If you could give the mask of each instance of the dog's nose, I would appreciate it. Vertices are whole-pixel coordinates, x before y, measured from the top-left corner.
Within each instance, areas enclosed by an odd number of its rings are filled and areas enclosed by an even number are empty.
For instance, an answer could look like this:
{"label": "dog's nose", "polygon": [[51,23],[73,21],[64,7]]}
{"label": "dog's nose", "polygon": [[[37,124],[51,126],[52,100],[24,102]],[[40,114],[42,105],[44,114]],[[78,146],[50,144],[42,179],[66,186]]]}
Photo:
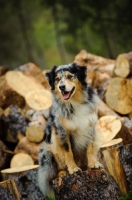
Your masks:
{"label": "dog's nose", "polygon": [[65,91],[65,85],[60,85],[59,88],[61,91]]}

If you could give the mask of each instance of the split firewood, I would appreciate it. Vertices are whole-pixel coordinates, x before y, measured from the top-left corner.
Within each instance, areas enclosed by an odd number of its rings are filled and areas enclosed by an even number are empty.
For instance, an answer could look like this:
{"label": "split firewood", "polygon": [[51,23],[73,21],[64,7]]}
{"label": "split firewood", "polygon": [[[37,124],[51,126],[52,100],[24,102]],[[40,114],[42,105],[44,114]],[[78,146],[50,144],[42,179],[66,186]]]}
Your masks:
{"label": "split firewood", "polygon": [[44,137],[44,132],[41,126],[37,126],[34,125],[27,127],[26,133],[26,136],[28,140],[28,141],[38,143],[42,141]]}
{"label": "split firewood", "polygon": [[28,125],[26,120],[24,116],[24,114],[22,110],[16,106],[11,106],[7,108],[4,112],[1,119],[2,123],[5,128],[5,133],[2,133],[6,135],[6,136],[5,140],[9,142],[13,142],[15,143],[19,141],[19,139],[20,139],[25,136],[25,132]]}
{"label": "split firewood", "polygon": [[132,144],[130,144],[123,147],[120,147],[120,159],[123,166],[124,171],[125,171],[127,182],[129,187],[129,191],[132,191]]}
{"label": "split firewood", "polygon": [[58,178],[52,181],[52,185],[54,190],[55,198],[57,200],[63,199],[64,200],[69,200],[73,199],[80,200],[101,200],[99,199],[105,200],[109,200],[113,199],[114,200],[118,199],[117,194],[117,193],[114,186],[105,170],[101,169],[97,170],[89,170],[81,172],[78,172],[71,175],[63,176],[65,177]]}
{"label": "split firewood", "polygon": [[52,97],[50,91],[46,90],[43,89],[43,90],[36,89],[38,90],[34,90],[29,92],[25,95],[25,99],[30,108],[34,109],[35,110],[41,110],[48,109],[52,104]]}
{"label": "split firewood", "polygon": [[100,72],[105,73],[105,72],[111,76],[113,75],[113,70],[115,66],[115,60],[113,60],[105,58],[91,54],[84,50],[81,50],[80,53],[75,56],[74,62],[78,63],[79,65],[86,66],[89,68],[87,69],[95,70]]}
{"label": "split firewood", "polygon": [[119,116],[121,115],[119,115],[113,110],[109,107],[108,106],[107,104],[103,102],[99,97],[98,99],[98,113],[99,117],[101,117],[107,115],[111,115],[115,116],[120,119],[123,119]]}
{"label": "split firewood", "polygon": [[[102,151],[103,158],[104,160],[105,166],[107,169],[109,173],[113,178],[119,187],[121,194],[127,194],[129,190],[127,181],[125,172],[124,171],[123,166],[120,160],[120,151],[119,147],[115,147],[115,146],[114,144],[113,149],[111,145],[109,148],[107,146],[105,150]],[[102,148],[104,149],[104,147]]]}
{"label": "split firewood", "polygon": [[127,128],[119,118],[115,116],[107,115],[108,116],[104,116],[100,118],[99,119],[97,125],[98,126],[96,126],[100,136],[100,141],[101,145],[102,145],[110,141],[114,138],[122,138],[125,145],[128,144],[132,143],[132,135],[130,129]]}
{"label": "split firewood", "polygon": [[14,153],[19,153],[21,152],[26,153],[30,155],[34,161],[35,164],[38,164],[38,158],[40,147],[40,143],[37,143],[29,142],[27,138],[25,137],[21,140],[20,140],[14,151]]}
{"label": "split firewood", "polygon": [[109,84],[109,85],[106,92],[105,97],[105,98],[107,105],[117,112],[121,114],[128,114],[132,112],[132,80],[130,80],[122,78],[116,77],[117,78],[113,78]]}
{"label": "split firewood", "polygon": [[20,66],[17,68],[15,69],[22,72],[24,73],[22,74],[33,77],[41,84],[46,88],[50,87],[49,86],[49,84],[45,76],[39,67],[39,66],[34,63],[30,62],[25,64],[21,66]]}
{"label": "split firewood", "polygon": [[0,140],[0,170],[5,169],[3,168],[8,168],[10,164],[10,161],[13,155],[12,155],[8,153],[8,149],[6,145]]}
{"label": "split firewood", "polygon": [[16,154],[15,154],[11,160],[10,165],[11,168],[17,168],[21,167],[26,166],[34,165],[34,162],[30,155],[29,155],[25,153],[18,153]]}
{"label": "split firewood", "polygon": [[[9,84],[7,79],[6,74],[0,77],[0,107],[4,109],[11,105],[18,105],[20,108],[24,106],[25,104],[25,99],[18,93],[12,88],[11,88],[10,84]],[[14,79],[14,77],[11,78]],[[17,83],[16,84],[17,86]],[[20,88],[19,89],[20,91]]]}
{"label": "split firewood", "polygon": [[132,52],[128,52],[130,53],[126,53],[118,55],[118,57],[116,59],[114,71],[114,74],[119,77],[125,78],[132,75]]}
{"label": "split firewood", "polygon": [[6,169],[1,171],[3,179],[3,180],[14,179],[16,183],[16,185],[20,194],[22,198],[23,200],[23,198],[27,200],[45,200],[44,196],[43,195],[39,189],[37,180],[38,172],[38,165],[32,165],[34,166],[29,166],[17,168],[12,168]]}
{"label": "split firewood", "polygon": [[3,200],[1,199],[10,200],[20,200],[21,198],[21,197],[18,190],[15,182],[14,179],[9,179],[11,180],[5,180],[7,181],[0,182],[0,199]]}
{"label": "split firewood", "polygon": [[[52,103],[51,99],[51,95],[50,91],[44,89],[44,88],[35,78],[24,75],[22,72],[16,71],[11,71],[6,73],[5,78],[9,85],[11,90],[15,91],[18,94],[22,96],[26,99],[29,106],[30,107],[34,109],[35,106],[35,109],[42,110],[50,107]],[[6,92],[5,90],[5,94],[6,96]],[[43,99],[42,97],[43,95]],[[12,98],[11,96],[10,98]]]}
{"label": "split firewood", "polygon": [[106,143],[112,140],[117,134],[120,130],[122,125],[120,120],[117,117],[109,115],[108,116],[104,116],[98,119],[98,122],[96,126],[97,130],[99,133],[100,139],[100,143],[101,145]]}
{"label": "split firewood", "polygon": [[31,142],[35,142],[38,143],[42,141],[44,137],[44,129],[46,125],[47,122],[44,116],[43,111],[37,111],[31,112],[34,110],[28,110],[30,111],[26,112],[26,114],[28,118],[31,122],[27,125],[29,125],[26,130],[26,135],[27,139]]}
{"label": "split firewood", "polygon": [[100,145],[100,148],[103,148],[112,147],[110,146],[115,147],[119,147],[123,145],[123,139],[121,138],[117,138],[119,139],[113,139],[107,142]]}

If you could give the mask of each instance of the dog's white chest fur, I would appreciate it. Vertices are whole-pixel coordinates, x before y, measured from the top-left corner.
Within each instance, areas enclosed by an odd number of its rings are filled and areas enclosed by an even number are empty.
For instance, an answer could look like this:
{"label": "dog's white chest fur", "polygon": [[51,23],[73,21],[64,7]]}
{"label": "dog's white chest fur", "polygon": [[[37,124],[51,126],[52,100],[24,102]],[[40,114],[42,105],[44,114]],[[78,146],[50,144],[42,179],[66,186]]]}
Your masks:
{"label": "dog's white chest fur", "polygon": [[93,141],[93,129],[95,126],[97,119],[97,117],[96,110],[91,110],[93,109],[89,107],[88,104],[84,104],[80,105],[78,104],[73,106],[75,111],[71,118],[69,120],[68,117],[65,121],[67,129],[69,129],[71,133],[69,134],[71,134],[75,144],[79,147],[83,149],[87,144],[88,142]]}

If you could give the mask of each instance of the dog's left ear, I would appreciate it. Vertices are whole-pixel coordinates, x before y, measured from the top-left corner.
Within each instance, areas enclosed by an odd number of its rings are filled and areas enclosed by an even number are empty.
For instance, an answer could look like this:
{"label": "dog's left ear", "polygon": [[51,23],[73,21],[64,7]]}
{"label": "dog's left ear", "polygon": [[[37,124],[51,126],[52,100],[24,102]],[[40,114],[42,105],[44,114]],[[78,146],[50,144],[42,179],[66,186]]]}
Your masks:
{"label": "dog's left ear", "polygon": [[87,84],[86,80],[87,72],[87,67],[83,66],[80,66],[75,63],[73,63],[73,68],[74,66],[76,70],[76,74],[78,79],[82,84],[82,85],[86,86]]}
{"label": "dog's left ear", "polygon": [[54,90],[55,74],[55,71],[57,67],[58,66],[53,66],[53,67],[50,71],[45,74],[48,81],[51,87],[51,90]]}

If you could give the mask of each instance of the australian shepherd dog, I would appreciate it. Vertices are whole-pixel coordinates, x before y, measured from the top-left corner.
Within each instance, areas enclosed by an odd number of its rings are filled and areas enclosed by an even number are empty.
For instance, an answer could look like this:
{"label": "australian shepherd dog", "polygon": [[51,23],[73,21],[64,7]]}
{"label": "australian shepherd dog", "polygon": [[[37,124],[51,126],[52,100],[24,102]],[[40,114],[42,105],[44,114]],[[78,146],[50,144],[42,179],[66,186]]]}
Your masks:
{"label": "australian shepherd dog", "polygon": [[99,168],[101,165],[98,160],[98,139],[96,130],[97,114],[97,97],[93,89],[89,87],[86,81],[87,71],[86,67],[82,66],[79,66],[75,63],[70,63],[72,64],[58,66],[54,66],[51,71],[47,72],[46,76],[50,84],[53,96],[53,101],[50,113],[45,131],[44,140],[41,146],[39,156],[39,172],[38,174],[39,186],[44,195],[53,194],[52,189],[50,183],[54,178],[66,175],[67,173],[71,174],[75,172],[89,168]]}

